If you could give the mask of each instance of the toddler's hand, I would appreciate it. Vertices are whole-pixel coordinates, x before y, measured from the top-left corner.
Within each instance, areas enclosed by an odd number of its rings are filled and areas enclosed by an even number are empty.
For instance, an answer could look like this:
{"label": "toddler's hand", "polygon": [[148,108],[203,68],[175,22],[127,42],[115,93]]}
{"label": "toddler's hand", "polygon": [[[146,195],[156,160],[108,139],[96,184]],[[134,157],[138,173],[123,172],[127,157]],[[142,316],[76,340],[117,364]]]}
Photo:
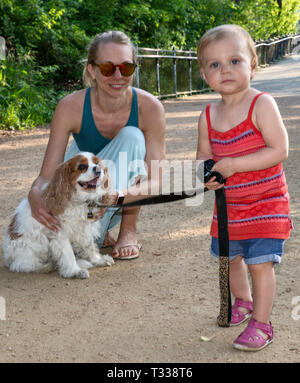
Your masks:
{"label": "toddler's hand", "polygon": [[208,182],[204,184],[205,187],[210,190],[216,190],[221,189],[224,185],[225,184],[220,184],[220,183],[216,181],[216,177],[214,175]]}
{"label": "toddler's hand", "polygon": [[231,176],[236,173],[236,171],[234,167],[234,159],[229,157],[220,160],[213,166],[212,171],[216,171],[220,173],[223,177],[225,179],[229,178]]}

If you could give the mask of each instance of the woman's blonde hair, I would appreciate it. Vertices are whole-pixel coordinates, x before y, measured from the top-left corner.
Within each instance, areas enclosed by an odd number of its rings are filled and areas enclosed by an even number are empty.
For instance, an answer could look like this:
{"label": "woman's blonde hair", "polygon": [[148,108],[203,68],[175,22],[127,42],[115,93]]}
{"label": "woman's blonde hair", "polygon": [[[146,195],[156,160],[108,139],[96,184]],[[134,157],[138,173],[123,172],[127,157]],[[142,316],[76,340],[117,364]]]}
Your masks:
{"label": "woman's blonde hair", "polygon": [[132,59],[135,64],[136,62],[136,52],[135,48],[130,39],[124,32],[118,31],[108,31],[101,34],[96,35],[90,43],[88,47],[88,54],[85,63],[83,71],[83,79],[84,85],[89,86],[94,86],[95,82],[91,76],[88,70],[88,64],[93,64],[96,62],[99,51],[98,49],[101,44],[113,43],[127,46],[131,49],[132,53]]}
{"label": "woman's blonde hair", "polygon": [[236,34],[245,40],[251,56],[252,60],[252,65],[257,66],[258,60],[255,45],[253,40],[248,32],[243,28],[237,25],[231,24],[225,24],[216,27],[207,31],[201,38],[198,44],[197,55],[200,69],[204,67],[203,58],[203,51],[211,42],[218,41],[226,37],[232,36],[232,34]]}

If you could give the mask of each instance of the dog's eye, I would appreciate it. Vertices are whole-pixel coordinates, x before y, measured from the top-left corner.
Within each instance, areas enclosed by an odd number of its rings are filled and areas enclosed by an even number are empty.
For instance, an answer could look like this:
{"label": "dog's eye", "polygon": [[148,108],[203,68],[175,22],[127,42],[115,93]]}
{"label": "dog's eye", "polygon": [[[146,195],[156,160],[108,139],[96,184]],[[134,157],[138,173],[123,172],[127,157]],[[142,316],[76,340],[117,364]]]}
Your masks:
{"label": "dog's eye", "polygon": [[82,171],[87,169],[88,167],[88,165],[82,164],[81,163],[78,167],[78,170]]}

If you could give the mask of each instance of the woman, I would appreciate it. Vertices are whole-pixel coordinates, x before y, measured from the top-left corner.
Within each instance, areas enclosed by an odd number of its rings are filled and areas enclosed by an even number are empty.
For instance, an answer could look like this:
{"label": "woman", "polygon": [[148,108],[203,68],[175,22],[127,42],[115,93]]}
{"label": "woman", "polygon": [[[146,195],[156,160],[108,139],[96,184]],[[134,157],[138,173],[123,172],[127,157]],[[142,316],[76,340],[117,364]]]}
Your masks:
{"label": "woman", "polygon": [[[107,166],[113,163],[116,176],[112,186],[116,189],[127,189],[135,181],[143,179],[147,176],[147,171],[142,164],[146,163],[148,169],[148,180],[151,180],[151,161],[164,159],[165,153],[165,122],[163,106],[154,96],[140,89],[136,89],[131,86],[136,63],[135,49],[127,35],[119,31],[110,31],[96,36],[89,46],[88,55],[83,74],[84,83],[90,87],[77,91],[63,98],[57,106],[52,120],[49,140],[39,176],[34,182],[28,196],[32,211],[32,215],[36,220],[55,231],[59,230],[59,223],[57,219],[46,212],[43,207],[42,192],[42,186],[51,179],[55,169],[59,163],[72,157],[80,151],[90,151],[107,161]],[[108,208],[102,218],[102,233],[97,246],[113,246],[112,257],[120,259],[132,259],[138,257],[139,251],[136,235],[136,225],[140,208],[123,208],[122,215],[114,208]],[[115,242],[109,234],[109,230],[121,220],[118,238]],[[65,154],[70,134],[72,134],[74,139],[67,153]],[[128,166],[133,163],[139,164],[136,168],[128,170]],[[127,169],[126,174],[120,171],[125,165]]]}

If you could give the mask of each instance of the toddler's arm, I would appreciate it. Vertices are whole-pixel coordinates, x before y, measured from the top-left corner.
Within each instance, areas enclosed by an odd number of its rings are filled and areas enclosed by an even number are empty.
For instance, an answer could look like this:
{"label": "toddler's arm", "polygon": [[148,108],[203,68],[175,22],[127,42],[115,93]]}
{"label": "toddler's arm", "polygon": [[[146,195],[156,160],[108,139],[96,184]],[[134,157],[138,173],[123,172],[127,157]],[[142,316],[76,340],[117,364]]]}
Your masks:
{"label": "toddler's arm", "polygon": [[[212,151],[209,139],[208,130],[205,114],[206,113],[202,112],[199,118],[198,125],[198,141],[196,159],[198,160],[202,160],[204,161],[213,157]],[[208,189],[212,190],[216,190],[223,187],[224,185],[219,183],[215,181],[215,177],[212,177],[205,185]]]}
{"label": "toddler's arm", "polygon": [[287,159],[288,155],[288,136],[275,100],[270,95],[266,94],[259,97],[256,103],[252,116],[253,123],[262,134],[266,147],[259,151],[245,156],[232,158],[225,158],[217,162],[213,168],[213,170],[220,172],[224,178],[228,178],[235,173],[240,172],[253,171],[265,169],[274,166]]}

